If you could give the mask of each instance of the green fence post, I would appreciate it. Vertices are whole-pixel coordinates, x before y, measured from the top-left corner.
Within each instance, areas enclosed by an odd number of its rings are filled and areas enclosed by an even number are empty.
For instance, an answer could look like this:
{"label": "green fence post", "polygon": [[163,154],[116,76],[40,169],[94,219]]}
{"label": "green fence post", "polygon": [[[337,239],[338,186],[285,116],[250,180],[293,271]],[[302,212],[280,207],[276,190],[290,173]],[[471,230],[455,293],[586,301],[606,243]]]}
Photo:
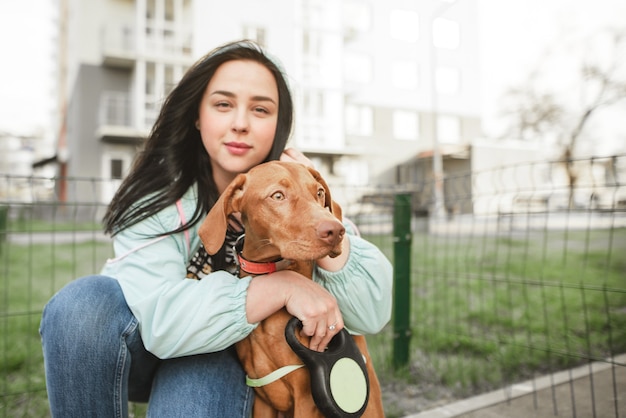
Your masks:
{"label": "green fence post", "polygon": [[411,195],[406,193],[395,194],[393,219],[394,255],[394,298],[393,329],[394,333],[393,340],[393,364],[396,370],[409,364],[409,345],[411,337],[410,318],[410,303],[411,287],[410,283],[411,271],[411,243],[412,239],[411,222]]}
{"label": "green fence post", "polygon": [[8,226],[8,206],[2,205],[0,205],[0,253],[2,253],[3,246],[6,240],[6,233]]}

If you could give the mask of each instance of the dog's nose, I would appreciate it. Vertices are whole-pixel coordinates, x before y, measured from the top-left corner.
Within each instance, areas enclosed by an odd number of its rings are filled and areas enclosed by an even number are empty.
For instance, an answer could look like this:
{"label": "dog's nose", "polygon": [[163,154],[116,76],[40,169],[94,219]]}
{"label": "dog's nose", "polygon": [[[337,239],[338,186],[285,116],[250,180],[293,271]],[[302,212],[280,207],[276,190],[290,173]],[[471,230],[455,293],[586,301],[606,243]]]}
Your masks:
{"label": "dog's nose", "polygon": [[336,221],[323,220],[325,221],[321,221],[317,227],[317,236],[324,241],[333,246],[339,243],[345,233],[345,229],[341,223]]}

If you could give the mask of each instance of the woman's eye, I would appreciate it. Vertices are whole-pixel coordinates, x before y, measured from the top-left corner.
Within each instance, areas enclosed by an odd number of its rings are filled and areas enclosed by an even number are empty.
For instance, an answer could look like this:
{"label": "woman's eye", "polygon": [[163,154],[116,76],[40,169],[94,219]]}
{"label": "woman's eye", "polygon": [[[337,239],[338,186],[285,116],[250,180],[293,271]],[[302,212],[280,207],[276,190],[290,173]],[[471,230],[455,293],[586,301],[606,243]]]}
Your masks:
{"label": "woman's eye", "polygon": [[268,113],[267,109],[260,107],[258,107],[254,109],[254,111],[259,113],[268,114],[269,112]]}
{"label": "woman's eye", "polygon": [[277,201],[284,200],[285,198],[284,194],[281,192],[274,192],[271,196],[272,199]]}

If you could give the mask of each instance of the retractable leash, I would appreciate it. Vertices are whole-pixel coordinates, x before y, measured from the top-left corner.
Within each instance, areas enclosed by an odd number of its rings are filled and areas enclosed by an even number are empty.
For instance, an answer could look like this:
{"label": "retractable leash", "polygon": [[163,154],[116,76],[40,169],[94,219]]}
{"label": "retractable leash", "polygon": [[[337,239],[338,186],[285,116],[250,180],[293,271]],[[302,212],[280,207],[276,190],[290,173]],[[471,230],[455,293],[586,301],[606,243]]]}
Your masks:
{"label": "retractable leash", "polygon": [[328,349],[322,352],[314,351],[303,345],[296,337],[296,333],[302,326],[301,321],[294,317],[287,324],[285,334],[288,343],[293,350],[301,359],[308,369],[311,377],[311,386],[313,398],[317,406],[324,415],[329,418],[353,418],[360,417],[366,408],[369,396],[369,380],[364,358],[349,333],[344,328],[330,341]]}

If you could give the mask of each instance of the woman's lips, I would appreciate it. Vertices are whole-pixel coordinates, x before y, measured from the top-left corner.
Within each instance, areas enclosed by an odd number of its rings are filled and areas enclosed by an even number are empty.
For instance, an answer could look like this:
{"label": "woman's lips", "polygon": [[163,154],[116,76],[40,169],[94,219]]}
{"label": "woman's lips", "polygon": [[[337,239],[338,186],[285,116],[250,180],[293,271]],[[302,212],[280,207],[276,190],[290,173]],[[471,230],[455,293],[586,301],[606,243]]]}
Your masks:
{"label": "woman's lips", "polygon": [[230,142],[225,144],[225,145],[230,153],[234,155],[241,155],[245,154],[248,150],[252,148],[251,146],[245,143],[241,142]]}

